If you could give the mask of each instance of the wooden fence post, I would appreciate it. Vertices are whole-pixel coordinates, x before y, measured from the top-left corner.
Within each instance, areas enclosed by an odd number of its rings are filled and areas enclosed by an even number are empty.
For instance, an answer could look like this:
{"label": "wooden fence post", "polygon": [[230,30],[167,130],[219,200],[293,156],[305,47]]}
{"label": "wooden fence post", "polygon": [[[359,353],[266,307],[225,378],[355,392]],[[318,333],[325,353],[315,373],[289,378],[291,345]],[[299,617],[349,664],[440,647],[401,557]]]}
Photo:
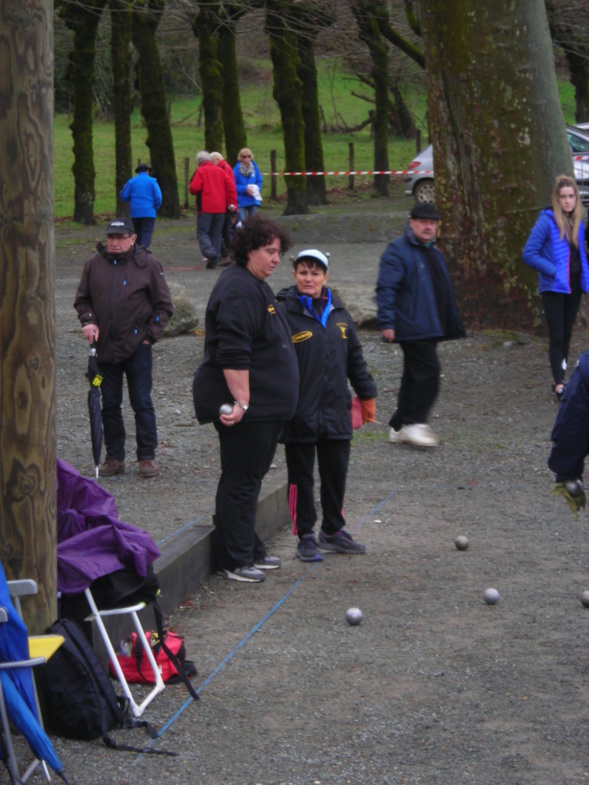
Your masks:
{"label": "wooden fence post", "polygon": [[186,156],[184,159],[184,206],[187,210],[189,206],[189,167],[190,159]]}
{"label": "wooden fence post", "polygon": [[[270,171],[274,174],[277,170],[277,157],[276,150],[270,150]],[[271,176],[271,193],[270,197],[273,201],[277,199],[277,176]]]}
{"label": "wooden fence post", "polygon": [[[348,166],[349,171],[354,171],[355,164],[354,163],[354,143],[350,141],[349,146],[349,168]],[[352,191],[354,190],[355,179],[353,175],[349,175],[349,190]]]}

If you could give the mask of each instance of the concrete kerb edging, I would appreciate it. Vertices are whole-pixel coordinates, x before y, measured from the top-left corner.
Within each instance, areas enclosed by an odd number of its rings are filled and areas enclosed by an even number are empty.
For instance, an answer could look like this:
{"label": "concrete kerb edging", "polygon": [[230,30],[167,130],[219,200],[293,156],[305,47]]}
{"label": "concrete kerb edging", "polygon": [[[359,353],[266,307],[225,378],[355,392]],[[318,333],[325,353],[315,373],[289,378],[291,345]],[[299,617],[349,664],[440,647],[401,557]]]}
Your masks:
{"label": "concrete kerb edging", "polygon": [[[209,578],[213,571],[212,554],[212,539],[213,525],[197,523],[182,530],[163,544],[160,549],[161,556],[154,562],[154,569],[160,583],[161,595],[159,603],[164,614],[172,613],[185,600],[197,590],[198,586]],[[287,483],[285,471],[264,480],[259,498],[256,521],[256,530],[261,539],[265,540],[291,522],[287,500]],[[116,650],[120,641],[125,639],[134,630],[129,616],[117,616],[104,619],[109,636]],[[108,656],[95,623],[92,623],[92,639],[95,652],[104,666],[108,666]],[[154,616],[152,608],[147,607],[139,614],[142,624],[146,630],[154,628]]]}

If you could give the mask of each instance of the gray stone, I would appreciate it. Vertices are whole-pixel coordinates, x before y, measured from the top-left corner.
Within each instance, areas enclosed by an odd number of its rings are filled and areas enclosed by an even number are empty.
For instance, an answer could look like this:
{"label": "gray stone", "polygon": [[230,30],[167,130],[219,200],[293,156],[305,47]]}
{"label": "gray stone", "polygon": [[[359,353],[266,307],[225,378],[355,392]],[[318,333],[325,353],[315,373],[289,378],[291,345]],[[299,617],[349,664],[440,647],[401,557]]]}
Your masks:
{"label": "gray stone", "polygon": [[172,297],[174,312],[172,317],[164,330],[164,337],[173,337],[193,330],[197,327],[199,322],[196,312],[196,306],[189,296],[188,291],[185,286],[174,282],[168,282],[169,289]]}

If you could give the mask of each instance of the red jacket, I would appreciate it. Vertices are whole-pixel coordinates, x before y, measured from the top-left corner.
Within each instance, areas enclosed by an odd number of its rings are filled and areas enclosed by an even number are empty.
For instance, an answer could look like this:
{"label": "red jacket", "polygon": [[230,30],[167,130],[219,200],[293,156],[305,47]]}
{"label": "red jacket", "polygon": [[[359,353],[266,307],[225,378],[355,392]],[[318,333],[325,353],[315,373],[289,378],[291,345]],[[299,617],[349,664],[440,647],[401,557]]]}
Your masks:
{"label": "red jacket", "polygon": [[225,213],[230,204],[236,204],[235,187],[223,169],[208,161],[204,161],[199,165],[190,182],[190,193],[197,195],[197,211],[205,213]]}

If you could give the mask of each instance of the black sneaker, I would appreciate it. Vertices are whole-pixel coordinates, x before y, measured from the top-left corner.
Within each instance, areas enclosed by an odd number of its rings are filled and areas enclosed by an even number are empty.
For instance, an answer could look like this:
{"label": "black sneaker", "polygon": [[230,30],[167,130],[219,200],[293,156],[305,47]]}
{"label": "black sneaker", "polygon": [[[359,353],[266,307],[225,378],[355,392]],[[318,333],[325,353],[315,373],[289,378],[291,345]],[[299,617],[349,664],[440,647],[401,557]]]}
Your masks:
{"label": "black sneaker", "polygon": [[254,564],[255,568],[259,570],[274,570],[280,568],[281,564],[281,561],[279,557],[266,555],[259,559],[255,559]]}
{"label": "black sneaker", "polygon": [[323,560],[323,558],[318,549],[317,543],[314,534],[310,533],[302,536],[297,547],[297,557],[304,562],[319,562]]}
{"label": "black sneaker", "polygon": [[224,571],[228,579],[243,582],[249,582],[253,583],[262,582],[265,580],[265,574],[254,566],[249,566],[239,567],[232,570],[225,569]]}
{"label": "black sneaker", "polygon": [[355,542],[350,534],[346,531],[342,529],[334,534],[329,535],[321,531],[319,537],[318,546],[322,549],[331,552],[349,554],[353,554],[366,553],[366,546]]}

